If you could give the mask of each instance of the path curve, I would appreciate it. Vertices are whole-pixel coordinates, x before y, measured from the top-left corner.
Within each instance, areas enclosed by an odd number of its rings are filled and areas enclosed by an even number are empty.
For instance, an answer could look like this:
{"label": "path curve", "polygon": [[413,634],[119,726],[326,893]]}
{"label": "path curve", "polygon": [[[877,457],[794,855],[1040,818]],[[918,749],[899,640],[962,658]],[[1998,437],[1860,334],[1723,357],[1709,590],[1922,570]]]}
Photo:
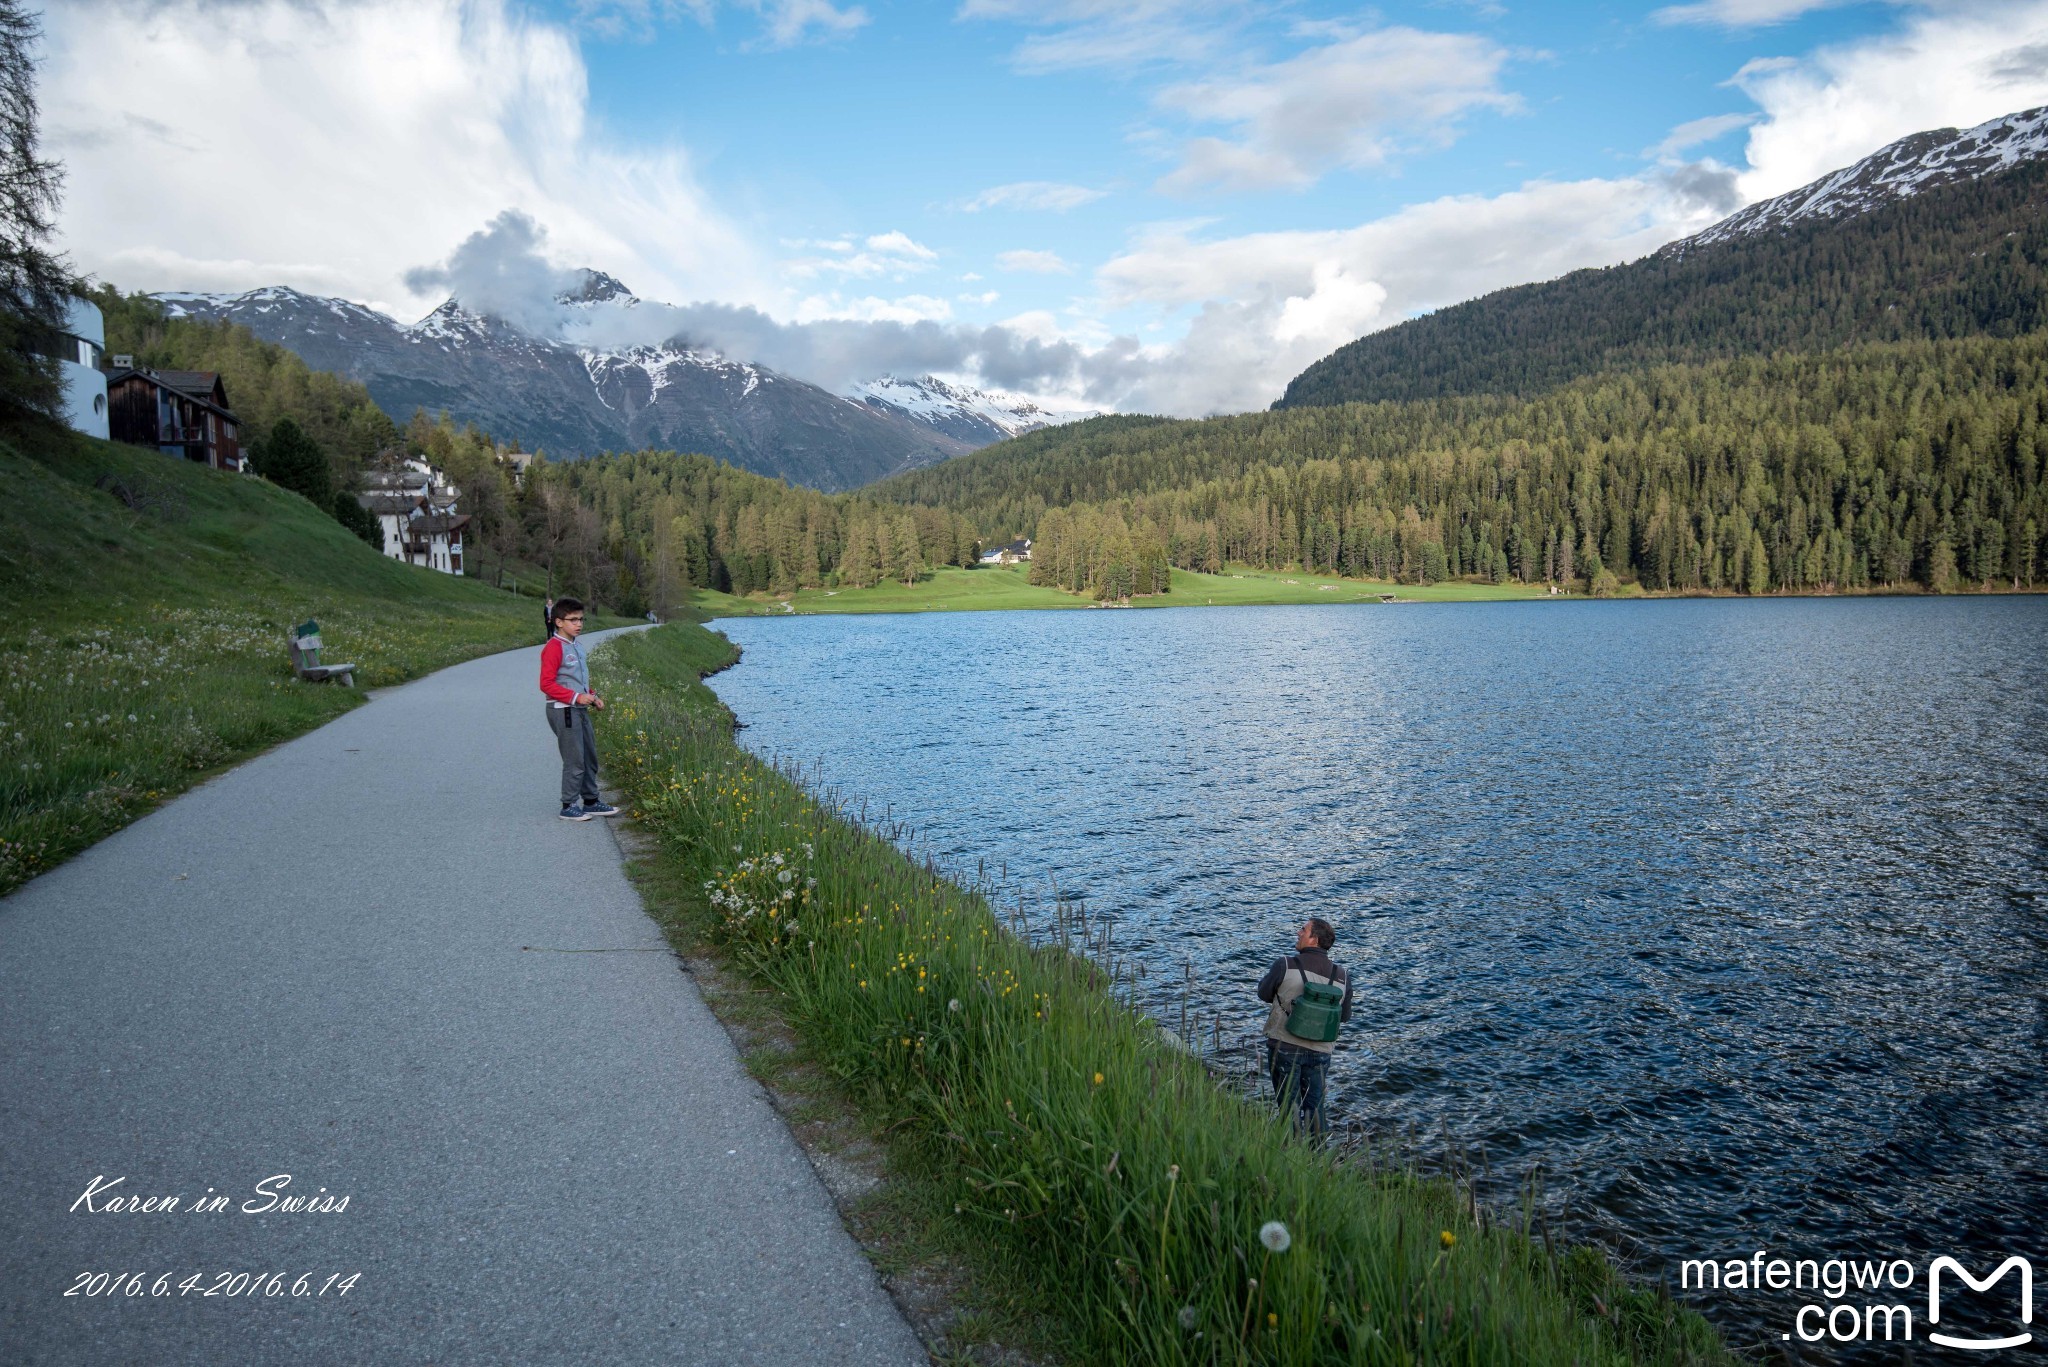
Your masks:
{"label": "path curve", "polygon": [[[538,647],[467,662],[402,687],[187,794],[0,901],[0,1358],[10,1363],[496,1363],[907,1364],[928,1359],[841,1224],[828,1195],[639,903],[605,823],[556,820],[557,759],[535,683]],[[262,1272],[319,1286],[333,1274],[362,1274],[347,1296],[202,1296],[220,1274]],[[339,1213],[241,1213],[264,1178],[289,1173],[288,1195],[348,1194]],[[127,1178],[114,1192],[183,1198],[175,1213],[71,1210],[95,1177]],[[65,1296],[87,1272],[174,1273],[170,1295]],[[226,1213],[191,1212],[209,1187],[232,1198]]]}

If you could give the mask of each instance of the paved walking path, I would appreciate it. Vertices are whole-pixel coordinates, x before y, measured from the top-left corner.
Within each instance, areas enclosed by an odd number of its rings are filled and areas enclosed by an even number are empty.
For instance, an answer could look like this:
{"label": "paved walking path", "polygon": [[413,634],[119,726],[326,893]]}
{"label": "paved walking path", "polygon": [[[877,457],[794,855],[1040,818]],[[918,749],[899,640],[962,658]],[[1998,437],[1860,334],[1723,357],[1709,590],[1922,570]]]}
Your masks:
{"label": "paved walking path", "polygon": [[[558,762],[535,683],[538,648],[465,663],[399,689],[188,794],[0,902],[0,1361],[11,1363],[498,1363],[905,1364],[926,1356],[838,1220],[830,1199],[637,901],[606,825],[555,819]],[[308,1275],[308,1289],[360,1272],[347,1296],[200,1295],[230,1273]],[[184,1198],[177,1213],[91,1213],[72,1206],[97,1177],[127,1179],[114,1193]],[[286,1195],[348,1195],[342,1212],[241,1213],[273,1174],[290,1174]],[[65,1296],[82,1273],[170,1273],[171,1295]],[[226,1213],[191,1213],[209,1188],[232,1197]]]}

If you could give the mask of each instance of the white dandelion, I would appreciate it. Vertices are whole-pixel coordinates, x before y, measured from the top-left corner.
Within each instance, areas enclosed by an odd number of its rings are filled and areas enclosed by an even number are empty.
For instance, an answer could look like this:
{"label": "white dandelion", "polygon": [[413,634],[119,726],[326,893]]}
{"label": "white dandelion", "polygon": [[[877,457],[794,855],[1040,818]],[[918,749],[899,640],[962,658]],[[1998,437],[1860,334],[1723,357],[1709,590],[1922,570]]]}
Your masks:
{"label": "white dandelion", "polygon": [[1268,1221],[1259,1230],[1259,1240],[1272,1253],[1285,1253],[1291,1245],[1291,1235],[1286,1226],[1278,1221]]}

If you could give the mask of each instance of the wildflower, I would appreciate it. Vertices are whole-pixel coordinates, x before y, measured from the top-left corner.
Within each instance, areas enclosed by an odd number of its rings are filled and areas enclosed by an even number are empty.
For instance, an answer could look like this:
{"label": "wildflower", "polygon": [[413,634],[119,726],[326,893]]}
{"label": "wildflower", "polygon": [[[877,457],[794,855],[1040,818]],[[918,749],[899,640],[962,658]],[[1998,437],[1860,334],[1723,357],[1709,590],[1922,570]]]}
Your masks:
{"label": "wildflower", "polygon": [[962,1004],[958,998],[954,998],[949,1000],[947,1007],[949,1012],[958,1013],[962,1008]]}
{"label": "wildflower", "polygon": [[1199,1319],[1198,1311],[1194,1305],[1186,1305],[1181,1308],[1177,1317],[1180,1325],[1184,1331],[1191,1331],[1195,1329]]}
{"label": "wildflower", "polygon": [[1276,1313],[1268,1311],[1267,1318],[1268,1329],[1277,1329],[1278,1318]]}
{"label": "wildflower", "polygon": [[1097,1086],[1102,1085],[1105,1079],[1104,1074],[1098,1071],[1093,1074],[1093,1084]]}
{"label": "wildflower", "polygon": [[1278,1221],[1269,1221],[1260,1227],[1259,1238],[1262,1244],[1272,1253],[1284,1253],[1291,1247],[1291,1234],[1285,1225]]}
{"label": "wildflower", "polygon": [[1168,1166],[1167,1174],[1169,1181],[1176,1181],[1180,1173],[1180,1167],[1177,1164]]}
{"label": "wildflower", "polygon": [[1440,1233],[1440,1243],[1443,1249],[1448,1250],[1453,1248],[1457,1242],[1455,1234],[1447,1229]]}

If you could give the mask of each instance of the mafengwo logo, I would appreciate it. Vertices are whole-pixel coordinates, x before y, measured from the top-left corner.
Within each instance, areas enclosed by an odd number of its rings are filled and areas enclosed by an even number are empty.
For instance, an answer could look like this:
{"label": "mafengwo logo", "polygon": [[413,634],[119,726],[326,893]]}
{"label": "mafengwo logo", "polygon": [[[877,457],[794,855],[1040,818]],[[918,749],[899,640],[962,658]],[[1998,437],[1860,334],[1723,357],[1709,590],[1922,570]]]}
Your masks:
{"label": "mafengwo logo", "polygon": [[[2033,1343],[2033,1269],[2027,1257],[2008,1256],[1983,1278],[1951,1256],[1936,1257],[1926,1271],[1926,1325],[1916,1325],[1911,1297],[1920,1273],[1910,1259],[1787,1259],[1759,1250],[1749,1258],[1683,1260],[1680,1293],[1812,1290],[1822,1298],[1799,1306],[1782,1338],[1812,1344],[1911,1343],[1924,1326],[1926,1341],[1943,1347],[1988,1353],[2025,1347]],[[1986,1310],[1984,1300],[1972,1304],[1981,1323],[2018,1328],[2018,1332],[1956,1333],[1962,1286],[1983,1298],[2017,1272],[2018,1322],[2013,1327],[2009,1311]],[[1950,1329],[1942,1329],[1946,1298]]]}
{"label": "mafengwo logo", "polygon": [[1940,1322],[1943,1272],[1950,1271],[1976,1292],[1987,1292],[2011,1271],[2018,1270],[2020,1297],[2020,1323],[2031,1324],[2033,1303],[2033,1276],[2030,1261],[2018,1256],[2011,1256],[1993,1272],[1981,1280],[1974,1276],[1952,1257],[1945,1256],[1935,1259],[1929,1270],[1929,1340],[1935,1343],[1952,1348],[1990,1351],[2024,1346],[2032,1341],[2031,1332],[2024,1332],[1998,1339],[1979,1339],[1954,1336],[1934,1331],[1933,1327]]}

